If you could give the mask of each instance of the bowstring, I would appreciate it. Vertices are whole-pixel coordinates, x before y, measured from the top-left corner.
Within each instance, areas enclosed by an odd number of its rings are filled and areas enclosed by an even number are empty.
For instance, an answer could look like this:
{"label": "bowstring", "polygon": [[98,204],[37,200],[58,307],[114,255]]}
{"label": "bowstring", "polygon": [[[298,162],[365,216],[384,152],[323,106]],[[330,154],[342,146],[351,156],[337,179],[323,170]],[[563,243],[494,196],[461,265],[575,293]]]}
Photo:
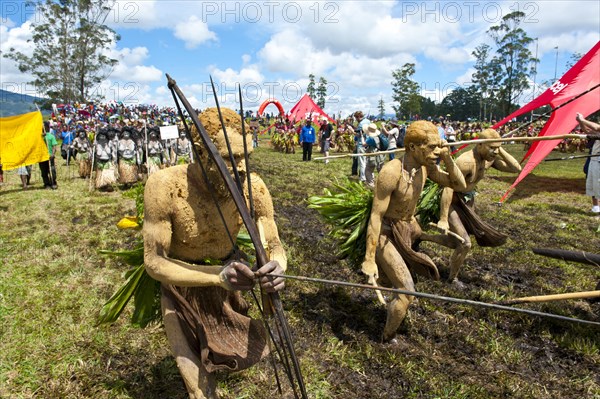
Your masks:
{"label": "bowstring", "polygon": [[[284,369],[288,378],[295,397],[299,398],[291,369],[287,351],[285,345],[281,349],[277,344],[267,318],[265,311],[253,290],[252,295],[259,310],[266,330],[267,330],[280,359],[282,361]],[[244,196],[241,179],[239,175],[224,122],[218,98],[212,77],[210,77],[213,93],[223,132],[227,146],[229,158],[233,169],[235,181],[241,195]],[[280,314],[275,312],[276,316],[274,320],[280,337],[285,335],[291,336],[289,330],[286,330],[286,324],[280,318]],[[248,172],[248,165],[246,165],[246,173],[248,180],[249,198],[252,202],[251,191],[251,186],[250,175]],[[303,394],[305,390],[301,376],[299,374],[296,379]],[[244,143],[245,159],[248,159],[247,148],[244,138]],[[276,378],[279,384],[278,374],[275,368]],[[281,386],[278,385],[279,392],[282,393]],[[255,215],[252,215],[252,219],[255,220]],[[242,127],[244,127],[242,117]],[[284,311],[281,307],[280,312]],[[271,364],[275,365],[274,360]],[[291,347],[291,343],[287,344]]]}
{"label": "bowstring", "polygon": [[[203,174],[205,180],[210,189],[211,197],[217,208],[219,214],[228,236],[234,250],[239,251],[237,244],[233,239],[231,233],[227,227],[224,216],[214,193],[214,186],[211,182],[202,163],[200,162],[198,149],[193,145],[193,141],[189,127],[186,122],[178,100],[174,91],[174,87],[171,87],[170,89],[180,116],[184,125],[186,132],[192,143],[192,148]],[[283,355],[281,349],[277,344],[272,331],[267,321],[266,316],[253,290],[252,294],[261,314],[263,317],[263,321],[280,359],[281,359],[295,397],[299,398],[298,394],[296,391],[296,386],[293,381],[292,373],[287,355],[284,344],[283,349]],[[276,324],[281,336],[286,337],[285,333],[280,330],[285,328],[285,324],[276,317]],[[219,112],[224,133],[228,142],[225,128],[216,96],[215,97]],[[275,371],[275,377],[277,381],[279,393],[283,393],[276,368]],[[304,394],[304,388],[301,376],[296,376],[299,386]],[[238,173],[236,177],[236,183],[240,188],[241,180]],[[230,146],[228,146],[230,161],[233,156]],[[235,175],[237,171],[235,162],[232,162]]]}

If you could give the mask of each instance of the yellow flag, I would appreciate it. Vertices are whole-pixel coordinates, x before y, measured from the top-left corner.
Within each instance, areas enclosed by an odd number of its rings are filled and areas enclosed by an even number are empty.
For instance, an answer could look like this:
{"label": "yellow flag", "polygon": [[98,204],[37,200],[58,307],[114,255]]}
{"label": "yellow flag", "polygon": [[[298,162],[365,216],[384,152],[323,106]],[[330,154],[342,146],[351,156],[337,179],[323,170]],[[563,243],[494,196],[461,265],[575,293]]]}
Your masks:
{"label": "yellow flag", "polygon": [[38,111],[10,117],[0,118],[0,160],[4,170],[9,170],[45,161],[49,159],[49,153],[43,136],[42,127],[43,123],[42,114]]}

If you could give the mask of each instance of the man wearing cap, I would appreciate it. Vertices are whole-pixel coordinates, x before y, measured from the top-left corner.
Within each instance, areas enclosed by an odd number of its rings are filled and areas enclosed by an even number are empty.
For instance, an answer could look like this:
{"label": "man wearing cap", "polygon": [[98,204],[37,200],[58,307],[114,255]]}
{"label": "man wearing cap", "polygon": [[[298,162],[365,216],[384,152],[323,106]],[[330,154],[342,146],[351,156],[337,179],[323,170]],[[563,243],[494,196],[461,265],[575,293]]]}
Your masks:
{"label": "man wearing cap", "polygon": [[[384,155],[373,155],[368,157],[367,156],[365,171],[365,182],[368,187],[374,188],[375,186],[374,172],[376,168],[379,173],[384,163]],[[368,125],[364,125],[365,127],[364,131],[367,136],[366,143],[367,146],[366,153],[371,154],[378,152],[380,148],[380,132],[375,123],[371,123]]]}
{"label": "man wearing cap", "polygon": [[[421,235],[421,229],[415,217],[416,208],[427,177],[443,186],[448,186],[458,190],[464,190],[466,186],[464,178],[439,136],[435,125],[426,121],[416,121],[409,126],[405,140],[406,151],[403,157],[392,160],[383,167],[377,179],[367,232],[365,257],[362,266],[362,272],[367,275],[371,284],[378,281],[383,285],[390,285],[395,288],[411,291],[415,290],[411,272],[419,274],[435,279],[439,279],[439,273],[433,261],[427,256],[412,249],[412,245]],[[395,342],[396,331],[406,316],[408,307],[414,297],[407,295],[394,294],[392,301],[387,304],[387,319],[383,334],[383,340],[387,342]],[[436,163],[440,158],[446,166],[446,171],[442,170]]]}
{"label": "man wearing cap", "polygon": [[[394,122],[390,122],[391,129],[389,130],[386,129],[385,123],[382,123],[381,127],[383,132],[387,137],[388,141],[388,146],[387,150],[393,150],[397,149],[397,140],[399,133],[399,129],[398,124]],[[394,159],[396,154],[390,152],[389,157],[390,161]]]}
{"label": "man wearing cap", "polygon": [[[360,154],[365,153],[366,150],[365,145],[365,139],[363,129],[365,129],[370,123],[369,119],[365,118],[362,111],[357,111],[354,113],[354,117],[358,122],[356,129],[354,129],[355,133],[354,139],[355,143],[354,154]],[[353,157],[352,170],[352,176],[358,175],[360,181],[365,182],[366,157],[362,156],[357,157]]]}
{"label": "man wearing cap", "polygon": [[[331,144],[331,138],[333,131],[333,125],[324,118],[323,122],[320,127],[320,133],[321,151],[325,157],[328,157]],[[325,159],[325,164],[329,164],[329,160]]]}

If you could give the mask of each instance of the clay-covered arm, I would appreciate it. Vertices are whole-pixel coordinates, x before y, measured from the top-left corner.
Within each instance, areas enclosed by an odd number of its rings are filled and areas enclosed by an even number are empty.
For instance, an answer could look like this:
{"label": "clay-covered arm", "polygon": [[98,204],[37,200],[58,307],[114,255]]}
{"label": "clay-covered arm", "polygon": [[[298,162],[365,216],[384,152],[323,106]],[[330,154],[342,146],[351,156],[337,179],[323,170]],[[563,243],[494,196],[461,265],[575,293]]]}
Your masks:
{"label": "clay-covered arm", "polygon": [[270,260],[277,260],[284,272],[287,268],[287,257],[284,249],[278,234],[278,229],[274,219],[274,210],[272,198],[263,180],[258,175],[252,174],[251,178],[252,184],[252,191],[253,199],[257,221],[261,231],[264,232],[264,238],[266,242],[268,252],[270,256]]}
{"label": "clay-covered arm", "polygon": [[446,167],[446,171],[441,170],[438,165],[432,165],[427,167],[428,177],[435,182],[445,187],[449,187],[456,191],[462,192],[466,190],[467,186],[463,174],[454,160],[451,155],[448,147],[443,146],[440,151],[440,158],[444,163]]}
{"label": "clay-covered arm", "polygon": [[369,222],[367,229],[366,246],[366,252],[361,271],[369,277],[369,281],[378,278],[378,271],[375,259],[376,250],[381,230],[382,220],[388,209],[393,191],[399,180],[403,169],[387,168],[382,169],[378,177],[373,200]]}
{"label": "clay-covered arm", "polygon": [[144,196],[145,211],[143,232],[144,240],[144,259],[145,267],[150,276],[162,283],[180,286],[220,286],[224,288],[228,288],[224,277],[221,273],[224,267],[220,266],[195,266],[168,256],[171,243],[172,226],[170,214],[172,205],[165,194],[168,192],[163,182],[151,175],[146,185]]}
{"label": "clay-covered arm", "polygon": [[440,200],[440,214],[439,220],[437,224],[438,228],[439,228],[445,231],[449,230],[449,224],[448,220],[450,208],[454,191],[449,187],[444,187],[442,193]]}
{"label": "clay-covered arm", "polygon": [[513,173],[517,173],[521,171],[521,167],[518,161],[511,155],[500,146],[498,155],[496,159],[492,165],[492,167],[498,170],[505,172]]}

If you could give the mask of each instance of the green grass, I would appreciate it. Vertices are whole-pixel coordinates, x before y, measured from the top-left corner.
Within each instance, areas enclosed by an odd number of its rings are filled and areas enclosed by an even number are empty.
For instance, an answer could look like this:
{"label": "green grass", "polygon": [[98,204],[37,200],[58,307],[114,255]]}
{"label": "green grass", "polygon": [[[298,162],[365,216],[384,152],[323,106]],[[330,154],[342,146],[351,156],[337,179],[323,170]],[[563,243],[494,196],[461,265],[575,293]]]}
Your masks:
{"label": "green grass", "polygon": [[[38,168],[34,169],[33,189],[22,191],[15,171],[5,173],[6,181],[0,192],[0,398],[184,398],[188,397],[160,324],[142,330],[131,327],[129,307],[113,326],[94,327],[98,310],[123,282],[123,275],[129,267],[112,258],[98,255],[98,249],[131,249],[139,232],[118,230],[115,225],[125,214],[135,215],[135,202],[119,193],[88,192],[88,183],[75,177],[76,171],[59,162],[59,190],[42,190]],[[386,314],[371,292],[289,281],[282,297],[294,336],[310,398],[600,398],[600,329],[521,315],[421,299],[410,307],[410,322],[405,324],[397,348],[379,342]],[[599,252],[598,219],[588,213],[591,201],[584,194],[583,159],[543,163],[521,183],[501,207],[494,205],[516,177],[492,170],[478,188],[477,209],[484,219],[510,235],[509,241],[499,249],[474,246],[460,274],[468,287],[461,291],[446,284],[420,279],[416,286],[421,291],[491,302],[520,296],[590,290],[595,288],[600,275],[598,267],[560,261],[532,254],[532,246]],[[350,174],[350,160],[301,163],[301,153],[287,156],[262,146],[253,154],[252,163],[271,189],[280,233],[289,257],[289,273],[364,283],[364,277],[335,256],[338,244],[328,236],[329,228],[307,204],[306,199]],[[219,376],[219,391],[223,398],[268,398],[279,397],[268,361],[242,372]],[[599,321],[600,305],[581,300],[521,305],[536,310]],[[445,273],[449,250],[428,244],[423,246]],[[509,145],[507,149],[519,159],[523,154],[521,146]]]}

